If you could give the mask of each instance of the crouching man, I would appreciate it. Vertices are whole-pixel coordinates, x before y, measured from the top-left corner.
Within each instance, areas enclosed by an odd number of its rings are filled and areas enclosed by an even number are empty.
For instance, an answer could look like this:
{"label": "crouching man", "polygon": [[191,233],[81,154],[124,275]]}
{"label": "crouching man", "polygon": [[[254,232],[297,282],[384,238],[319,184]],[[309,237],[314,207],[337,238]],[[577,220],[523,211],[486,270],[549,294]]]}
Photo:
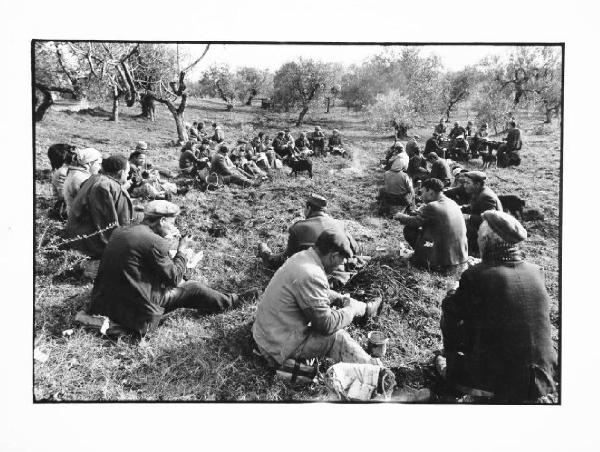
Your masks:
{"label": "crouching man", "polygon": [[445,360],[441,357],[437,358],[436,366],[441,374],[460,391],[477,396],[493,397],[497,401],[507,403],[519,403],[532,401],[553,391],[554,387],[554,372],[557,360],[551,337],[551,330],[549,314],[549,297],[545,287],[542,268],[525,261],[518,244],[526,238],[527,232],[515,218],[503,212],[488,210],[481,215],[483,221],[477,233],[482,262],[466,270],[462,275],[457,291],[451,291],[443,302],[441,326],[443,336]]}
{"label": "crouching man", "polygon": [[[378,360],[370,357],[361,347],[344,329],[355,317],[376,316],[381,305],[381,299],[367,304],[345,297],[329,289],[327,275],[353,255],[346,235],[337,231],[324,231],[318,238],[313,248],[295,254],[289,258],[273,276],[259,302],[253,329],[253,337],[262,355],[271,363],[276,362],[279,366],[288,358],[299,360],[320,357],[328,357],[337,362],[345,362],[379,364]],[[336,310],[331,309],[332,304],[342,307]]]}
{"label": "crouching man", "polygon": [[175,219],[179,212],[179,207],[169,201],[157,200],[146,204],[143,223],[121,228],[114,231],[104,251],[97,276],[93,287],[89,314],[103,315],[140,336],[144,335],[156,327],[163,314],[178,308],[192,308],[208,313],[212,313],[235,307],[247,299],[257,295],[256,289],[241,294],[223,294],[196,281],[188,281],[181,284],[187,263],[186,252],[189,246],[190,239],[187,235],[180,238],[176,254],[172,260],[169,255],[169,241],[164,238],[176,234]]}

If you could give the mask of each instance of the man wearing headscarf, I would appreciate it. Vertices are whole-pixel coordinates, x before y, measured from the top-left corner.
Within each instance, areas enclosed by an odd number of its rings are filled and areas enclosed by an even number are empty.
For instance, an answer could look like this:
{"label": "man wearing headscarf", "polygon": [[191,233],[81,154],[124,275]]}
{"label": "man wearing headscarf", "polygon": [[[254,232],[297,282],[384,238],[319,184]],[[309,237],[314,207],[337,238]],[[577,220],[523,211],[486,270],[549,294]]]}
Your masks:
{"label": "man wearing headscarf", "polygon": [[85,148],[83,149],[77,149],[71,165],[69,167],[63,186],[63,193],[67,209],[67,214],[69,214],[72,205],[83,183],[93,175],[98,173],[101,167],[102,159],[100,152],[92,148]]}
{"label": "man wearing headscarf", "polygon": [[553,346],[549,313],[550,300],[545,287],[543,270],[536,265],[526,262],[518,244],[528,236],[525,230],[515,218],[503,212],[490,210],[482,214],[482,223],[477,234],[482,262],[463,272],[457,290],[450,290],[442,305],[441,327],[444,345],[444,357],[436,357],[436,366],[440,374],[459,391],[476,396],[485,396],[501,403],[517,403],[532,402],[554,390],[554,379],[557,357]]}
{"label": "man wearing headscarf", "polygon": [[[405,171],[408,168],[403,159],[397,158],[392,162],[391,168],[384,173],[384,186],[380,188],[378,196],[379,204],[379,210],[380,214],[389,214],[393,215],[398,212],[402,212],[408,208],[414,207],[414,191],[411,179]],[[406,155],[403,151],[402,154]]]}

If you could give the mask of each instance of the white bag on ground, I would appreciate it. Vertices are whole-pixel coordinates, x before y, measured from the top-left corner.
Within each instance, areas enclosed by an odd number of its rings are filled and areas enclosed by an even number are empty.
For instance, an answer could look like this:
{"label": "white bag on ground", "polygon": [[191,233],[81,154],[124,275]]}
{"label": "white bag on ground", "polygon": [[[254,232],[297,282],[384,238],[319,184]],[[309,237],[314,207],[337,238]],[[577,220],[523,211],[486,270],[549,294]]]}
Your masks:
{"label": "white bag on ground", "polygon": [[343,400],[370,400],[377,387],[379,375],[383,367],[378,365],[370,364],[346,363],[341,362],[333,365],[326,371],[326,383],[329,389],[336,393],[339,398]]}

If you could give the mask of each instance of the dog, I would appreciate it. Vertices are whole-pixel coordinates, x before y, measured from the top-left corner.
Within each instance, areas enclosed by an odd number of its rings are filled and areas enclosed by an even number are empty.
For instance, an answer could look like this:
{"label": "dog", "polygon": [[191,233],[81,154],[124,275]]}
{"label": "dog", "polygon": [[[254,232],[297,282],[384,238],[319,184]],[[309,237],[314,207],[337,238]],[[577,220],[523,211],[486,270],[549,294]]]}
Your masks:
{"label": "dog", "polygon": [[544,216],[543,212],[539,209],[535,208],[531,208],[529,209],[525,209],[523,213],[523,217],[522,220],[525,221],[543,221],[545,217]]}
{"label": "dog", "polygon": [[490,167],[494,164],[497,168],[497,155],[490,150],[488,153],[481,153],[483,163],[481,168],[482,170]]}
{"label": "dog", "polygon": [[518,219],[523,219],[523,210],[525,206],[525,201],[517,195],[500,195],[498,197],[502,205],[504,211],[509,213],[513,216]]}
{"label": "dog", "polygon": [[312,170],[313,165],[311,160],[294,157],[292,157],[286,162],[292,170],[289,176],[294,175],[296,178],[299,171],[300,172],[307,171],[310,179],[312,179],[313,175]]}

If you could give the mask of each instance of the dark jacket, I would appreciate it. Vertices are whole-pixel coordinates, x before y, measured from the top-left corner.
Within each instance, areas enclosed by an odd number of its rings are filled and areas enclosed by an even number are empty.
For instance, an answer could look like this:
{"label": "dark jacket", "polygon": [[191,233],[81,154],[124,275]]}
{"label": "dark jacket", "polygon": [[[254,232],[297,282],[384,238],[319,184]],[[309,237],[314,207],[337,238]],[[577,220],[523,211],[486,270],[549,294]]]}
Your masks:
{"label": "dark jacket", "polygon": [[438,142],[436,138],[432,137],[430,137],[426,142],[425,146],[424,153],[425,156],[429,154],[430,152],[434,152],[440,156],[443,156],[443,149],[440,147]]}
{"label": "dark jacket", "polygon": [[[542,268],[521,260],[506,262],[483,262],[465,271],[461,276],[459,288],[445,299],[442,305],[444,319],[442,323],[445,349],[463,352],[468,362],[466,375],[457,375],[458,383],[492,391],[498,399],[513,402],[533,400],[553,390],[553,375],[557,360],[551,338],[549,311],[549,298],[545,286]],[[448,333],[450,325],[462,322],[463,338],[459,344],[451,340]],[[448,373],[453,373],[449,364]]]}
{"label": "dark jacket", "polygon": [[439,134],[445,134],[447,130],[447,127],[443,123],[439,123],[435,126],[434,131],[435,132]]}
{"label": "dark jacket", "polygon": [[354,252],[358,252],[358,246],[352,237],[345,230],[344,224],[340,221],[334,219],[326,213],[322,211],[317,211],[311,213],[306,219],[298,221],[290,227],[286,253],[288,257],[298,252],[313,246],[320,234],[326,230],[334,230],[341,231],[346,234],[350,242],[351,247]]}
{"label": "dark jacket", "polygon": [[295,145],[298,149],[305,148],[311,148],[311,145],[309,139],[307,138],[298,137],[295,141]]}
{"label": "dark jacket", "polygon": [[341,135],[336,135],[338,136],[331,135],[328,139],[328,146],[331,147],[343,147],[343,144]]}
{"label": "dark jacket", "polygon": [[464,127],[460,126],[456,127],[453,127],[453,128],[448,135],[450,139],[453,139],[460,135],[462,135],[466,136],[466,130]]}
{"label": "dark jacket", "polygon": [[481,192],[471,198],[470,205],[466,206],[463,206],[463,212],[471,215],[468,221],[468,227],[477,230],[482,221],[481,216],[482,213],[488,210],[492,210],[503,211],[501,203],[494,191],[490,187],[484,186]]}
{"label": "dark jacket", "polygon": [[429,172],[427,169],[427,161],[421,154],[417,154],[412,156],[409,160],[408,167],[406,172],[409,176],[413,178],[416,176],[428,176]]}
{"label": "dark jacket", "polygon": [[420,145],[415,141],[411,139],[407,142],[405,147],[405,151],[409,157],[411,157],[416,154],[417,154],[420,149]]}
{"label": "dark jacket", "polygon": [[459,206],[442,194],[438,201],[433,201],[420,208],[416,216],[401,220],[402,224],[413,227],[421,227],[422,231],[419,235],[414,247],[415,251],[413,259],[417,265],[426,266],[433,268],[447,267],[464,263],[468,259],[467,248],[466,226]]}
{"label": "dark jacket", "polygon": [[462,185],[461,185],[448,189],[444,191],[444,195],[450,199],[454,201],[460,206],[467,204],[470,202],[471,197],[466,191]]}
{"label": "dark jacket", "polygon": [[508,130],[508,134],[506,138],[506,142],[509,150],[510,151],[520,150],[522,148],[521,133],[520,129],[516,128],[512,128]]}
{"label": "dark jacket", "polygon": [[430,178],[436,178],[443,182],[445,186],[449,185],[451,181],[451,173],[448,165],[446,160],[439,158],[432,162],[430,173]]}
{"label": "dark jacket", "polygon": [[70,210],[66,230],[67,237],[72,238],[79,235],[88,235],[114,224],[113,227],[85,239],[73,242],[72,247],[94,258],[99,258],[102,254],[115,227],[128,225],[131,221],[133,213],[132,203],[129,195],[117,179],[101,174],[90,176],[81,187]]}
{"label": "dark jacket", "polygon": [[169,256],[169,242],[152,231],[147,225],[139,224],[115,230],[105,249],[94,285],[91,298],[90,313],[104,315],[125,327],[144,335],[152,325],[157,323],[164,312],[162,305],[165,292],[169,289],[175,287],[180,283],[186,268],[186,258],[178,252],[172,260]]}
{"label": "dark jacket", "polygon": [[217,152],[213,157],[211,161],[211,172],[215,172],[220,175],[226,176],[231,175],[235,172],[236,168],[235,166],[229,157],[219,152]]}

